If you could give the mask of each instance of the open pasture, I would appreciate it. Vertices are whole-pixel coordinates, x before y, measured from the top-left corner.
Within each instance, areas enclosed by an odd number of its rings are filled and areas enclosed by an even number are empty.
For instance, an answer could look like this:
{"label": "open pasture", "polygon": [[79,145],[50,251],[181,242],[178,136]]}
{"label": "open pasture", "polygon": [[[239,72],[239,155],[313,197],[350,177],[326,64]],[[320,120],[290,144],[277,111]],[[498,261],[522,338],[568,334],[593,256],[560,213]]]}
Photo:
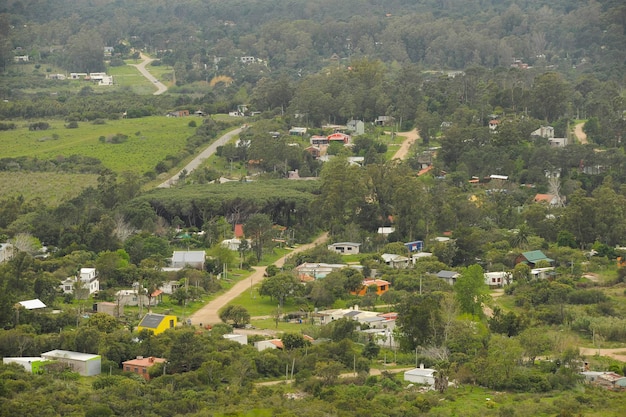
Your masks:
{"label": "open pasture", "polygon": [[[29,130],[27,122],[18,121],[18,129],[0,132],[0,141],[1,157],[8,158],[25,156],[43,159],[53,159],[61,156],[82,155],[100,159],[104,166],[116,172],[130,171],[139,175],[153,169],[157,163],[169,155],[175,155],[184,148],[188,137],[194,134],[195,128],[189,127],[188,123],[193,118],[170,118],[162,116],[153,116],[135,119],[124,119],[113,121],[107,120],[105,124],[94,124],[87,122],[78,122],[78,128],[68,130],[62,120],[49,120],[50,128],[46,130],[34,131]],[[126,141],[121,143],[109,143],[106,139],[118,134],[127,135]],[[106,138],[103,142],[100,137]]]}
{"label": "open pasture", "polygon": [[63,202],[75,197],[85,188],[91,186],[96,187],[98,175],[93,174],[60,173],[38,172],[0,172],[0,196],[4,198],[12,196],[23,196],[27,202],[36,198],[41,198],[46,205],[51,206],[56,206]]}

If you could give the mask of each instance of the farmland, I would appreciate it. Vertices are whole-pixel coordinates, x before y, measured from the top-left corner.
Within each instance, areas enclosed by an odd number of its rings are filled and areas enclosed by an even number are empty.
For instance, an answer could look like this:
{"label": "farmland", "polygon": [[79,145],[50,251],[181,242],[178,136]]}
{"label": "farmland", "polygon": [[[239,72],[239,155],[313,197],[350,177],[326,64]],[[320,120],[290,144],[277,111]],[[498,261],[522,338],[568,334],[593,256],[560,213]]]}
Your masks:
{"label": "farmland", "polygon": [[28,201],[35,198],[41,198],[47,205],[56,206],[65,200],[70,199],[79,194],[82,189],[91,186],[96,186],[97,182],[97,174],[91,174],[55,173],[34,172],[0,172],[0,193],[3,197],[16,196],[22,196]]}
{"label": "farmland", "polygon": [[[18,129],[0,132],[0,147],[2,151],[2,157],[9,158],[25,156],[42,159],[50,159],[62,156],[79,155],[100,159],[104,166],[116,172],[128,171],[138,174],[154,169],[155,165],[166,156],[176,154],[184,148],[187,138],[194,134],[195,128],[187,126],[191,118],[168,118],[161,116],[154,116],[137,119],[124,119],[98,124],[79,122],[78,128],[72,129],[65,128],[63,121],[57,120],[48,121],[50,128],[42,131],[31,131],[26,123],[19,123]],[[127,139],[121,143],[109,143],[106,138],[119,134],[127,135]]]}

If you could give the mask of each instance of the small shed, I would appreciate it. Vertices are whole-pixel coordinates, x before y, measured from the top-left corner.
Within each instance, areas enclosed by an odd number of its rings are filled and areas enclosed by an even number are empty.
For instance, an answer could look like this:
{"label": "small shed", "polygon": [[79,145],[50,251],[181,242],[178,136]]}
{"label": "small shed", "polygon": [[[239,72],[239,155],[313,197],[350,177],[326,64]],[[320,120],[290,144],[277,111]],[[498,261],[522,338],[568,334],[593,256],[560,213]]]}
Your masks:
{"label": "small shed", "polygon": [[429,368],[425,368],[423,364],[420,364],[420,367],[404,372],[404,380],[415,384],[426,385],[433,387],[435,384],[435,373],[438,372],[434,369]]}
{"label": "small shed", "polygon": [[247,335],[243,334],[239,334],[231,333],[229,334],[225,334],[224,333],[223,338],[227,340],[239,343],[242,345],[247,345],[248,341],[247,339]]}

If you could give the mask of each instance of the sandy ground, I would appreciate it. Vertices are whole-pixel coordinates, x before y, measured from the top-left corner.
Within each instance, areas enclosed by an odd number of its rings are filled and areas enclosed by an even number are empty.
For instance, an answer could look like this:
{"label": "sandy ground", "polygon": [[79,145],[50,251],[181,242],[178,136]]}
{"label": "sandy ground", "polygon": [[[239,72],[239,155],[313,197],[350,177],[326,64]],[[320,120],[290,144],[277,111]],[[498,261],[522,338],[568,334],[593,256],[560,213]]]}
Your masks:
{"label": "sandy ground", "polygon": [[622,362],[626,362],[626,347],[621,348],[605,349],[579,347],[579,351],[582,356],[593,356],[597,355],[612,358]]}
{"label": "sandy ground", "polygon": [[137,68],[143,76],[147,79],[157,87],[157,91],[152,94],[159,95],[167,91],[167,87],[163,84],[146,69],[146,66],[150,63],[154,61],[154,59],[147,56],[141,53],[142,62],[138,64],[128,64]]}
{"label": "sandy ground", "polygon": [[[190,319],[192,324],[211,324],[222,323],[217,313],[221,308],[227,305],[230,301],[238,296],[245,291],[249,290],[251,286],[255,285],[261,282],[264,277],[265,267],[254,267],[255,271],[250,277],[243,280],[234,285],[230,290],[211,301],[191,316]],[[289,254],[278,259],[274,264],[278,267],[282,267],[286,257],[291,255],[311,248],[326,241],[328,237],[328,233],[324,233],[311,243],[299,246]],[[259,334],[257,330],[250,333]]]}
{"label": "sandy ground", "polygon": [[397,135],[402,136],[406,138],[398,150],[394,155],[392,159],[405,159],[407,155],[410,148],[413,144],[419,137],[419,133],[415,128],[411,131],[407,132],[398,132]]}
{"label": "sandy ground", "polygon": [[580,123],[576,125],[575,126],[574,132],[578,140],[581,144],[588,144],[587,136],[584,132],[583,129],[584,123]]}

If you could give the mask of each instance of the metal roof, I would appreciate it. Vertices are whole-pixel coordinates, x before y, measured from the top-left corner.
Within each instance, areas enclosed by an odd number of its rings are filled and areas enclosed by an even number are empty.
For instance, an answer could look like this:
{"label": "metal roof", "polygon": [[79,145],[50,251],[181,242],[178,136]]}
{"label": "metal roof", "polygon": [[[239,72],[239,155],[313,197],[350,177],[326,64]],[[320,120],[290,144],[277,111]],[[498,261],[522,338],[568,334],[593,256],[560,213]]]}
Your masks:
{"label": "metal roof", "polygon": [[158,314],[149,313],[144,316],[138,327],[142,327],[156,329],[159,325],[165,318],[167,316]]}

